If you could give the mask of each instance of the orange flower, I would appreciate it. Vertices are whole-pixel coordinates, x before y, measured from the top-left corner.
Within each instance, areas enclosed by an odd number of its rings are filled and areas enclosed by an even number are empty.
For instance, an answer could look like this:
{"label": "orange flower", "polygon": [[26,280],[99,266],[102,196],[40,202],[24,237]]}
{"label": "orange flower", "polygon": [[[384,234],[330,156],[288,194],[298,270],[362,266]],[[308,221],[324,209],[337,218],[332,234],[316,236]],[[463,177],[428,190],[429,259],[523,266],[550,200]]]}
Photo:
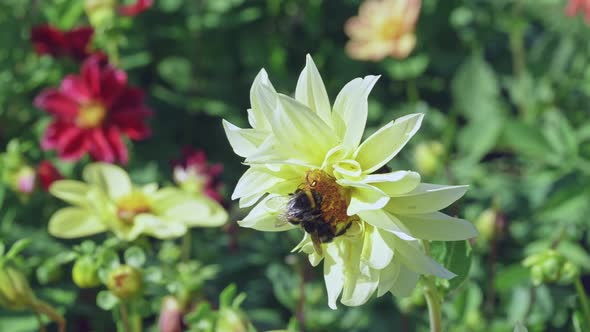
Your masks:
{"label": "orange flower", "polygon": [[388,56],[400,59],[406,58],[416,45],[416,38],[414,32],[416,21],[420,12],[421,0],[367,0],[359,7],[359,15],[348,20],[345,25],[345,32],[351,39],[346,46],[347,52],[352,59],[379,61]]}

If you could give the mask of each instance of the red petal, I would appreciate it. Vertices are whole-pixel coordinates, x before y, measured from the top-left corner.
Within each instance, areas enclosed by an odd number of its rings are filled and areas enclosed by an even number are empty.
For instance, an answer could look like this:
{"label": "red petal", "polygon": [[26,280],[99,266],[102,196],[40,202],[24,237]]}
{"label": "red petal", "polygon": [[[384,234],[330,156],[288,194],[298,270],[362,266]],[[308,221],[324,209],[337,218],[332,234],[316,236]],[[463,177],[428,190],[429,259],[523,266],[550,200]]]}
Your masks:
{"label": "red petal", "polygon": [[31,39],[33,43],[37,53],[40,55],[47,54],[54,56],[58,56],[65,55],[67,52],[66,42],[63,33],[57,29],[48,25],[44,25],[36,27],[31,30]]}
{"label": "red petal", "polygon": [[70,119],[78,115],[78,103],[60,91],[51,88],[43,91],[34,99],[33,103],[35,106],[44,110],[51,114],[64,119]]}
{"label": "red petal", "polygon": [[115,125],[129,137],[133,140],[140,140],[148,137],[151,133],[150,129],[144,122],[145,117],[150,114],[148,109],[135,109],[123,111],[114,112],[111,117],[111,122]]}
{"label": "red petal", "polygon": [[132,87],[128,87],[123,90],[119,96],[114,102],[112,106],[113,109],[135,108],[143,105],[144,99],[144,95],[143,91],[139,88]]}
{"label": "red petal", "polygon": [[127,74],[123,71],[111,67],[107,67],[102,73],[101,86],[101,95],[103,102],[106,107],[110,108],[120,95],[125,92],[127,81]]}
{"label": "red petal", "polygon": [[138,0],[133,4],[119,7],[119,12],[121,15],[128,16],[135,16],[148,9],[152,6],[153,2],[153,0]]}
{"label": "red petal", "polygon": [[82,78],[85,82],[88,89],[93,98],[99,98],[101,94],[100,87],[101,89],[101,69],[102,65],[100,60],[98,57],[92,56],[85,60],[82,66],[81,72]]}
{"label": "red petal", "polygon": [[37,174],[41,188],[47,192],[49,188],[53,182],[64,178],[61,174],[50,161],[46,160],[42,160],[37,167]]}
{"label": "red petal", "polygon": [[63,129],[58,135],[56,143],[56,149],[60,158],[64,160],[71,161],[77,161],[87,152],[88,148],[88,144],[86,134],[84,131],[74,126],[70,126]]}
{"label": "red petal", "polygon": [[88,137],[89,143],[89,151],[90,155],[94,160],[98,161],[102,161],[111,163],[115,161],[115,157],[112,149],[103,132],[103,128],[96,128],[89,131]]}
{"label": "red petal", "polygon": [[60,91],[64,94],[75,100],[79,104],[85,103],[92,99],[91,93],[86,85],[86,83],[81,77],[74,75],[67,75],[62,81],[60,87]]}
{"label": "red petal", "polygon": [[85,58],[89,55],[90,42],[94,32],[93,28],[89,27],[80,27],[64,33],[64,38],[68,48],[68,53],[73,57],[77,59],[81,60]]}
{"label": "red petal", "polygon": [[108,142],[109,141],[113,151],[115,153],[116,159],[118,159],[121,164],[126,164],[128,161],[128,151],[121,137],[122,133],[114,126],[111,126],[107,128],[106,127],[105,131]]}

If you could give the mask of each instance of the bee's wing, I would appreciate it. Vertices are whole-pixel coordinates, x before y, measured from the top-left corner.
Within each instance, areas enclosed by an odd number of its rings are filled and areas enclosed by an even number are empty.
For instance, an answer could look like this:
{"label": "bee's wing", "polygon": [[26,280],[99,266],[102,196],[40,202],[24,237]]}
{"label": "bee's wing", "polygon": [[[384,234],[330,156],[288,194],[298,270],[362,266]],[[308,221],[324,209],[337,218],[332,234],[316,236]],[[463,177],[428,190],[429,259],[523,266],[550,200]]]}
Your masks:
{"label": "bee's wing", "polygon": [[286,214],[287,210],[287,204],[289,200],[289,196],[274,196],[265,201],[265,205],[269,210],[274,211],[279,211],[276,215],[275,226],[278,228],[283,227],[288,223]]}
{"label": "bee's wing", "polygon": [[313,246],[315,250],[318,255],[323,256],[323,253],[321,245],[322,243],[319,237],[319,235],[317,231],[315,231],[310,234],[312,240]]}

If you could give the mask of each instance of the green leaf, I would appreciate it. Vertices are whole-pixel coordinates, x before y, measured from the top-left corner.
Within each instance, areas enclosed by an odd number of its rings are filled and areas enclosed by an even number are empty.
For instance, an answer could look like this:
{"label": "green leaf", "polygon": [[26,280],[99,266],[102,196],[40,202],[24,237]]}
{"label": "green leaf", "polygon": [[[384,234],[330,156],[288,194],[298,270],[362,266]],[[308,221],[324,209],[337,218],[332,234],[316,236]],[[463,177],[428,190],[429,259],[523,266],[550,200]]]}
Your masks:
{"label": "green leaf", "polygon": [[146,257],[144,251],[140,248],[136,246],[135,246],[128,248],[124,253],[124,257],[126,264],[127,264],[134,267],[139,268],[145,263],[146,259]]}
{"label": "green leaf", "polygon": [[575,132],[565,116],[559,110],[555,110],[550,112],[545,113],[543,118],[544,120],[543,131],[544,135],[552,149],[559,157],[567,159],[561,161],[573,161],[578,153],[578,146]]}
{"label": "green leaf", "polygon": [[490,151],[493,149],[502,131],[502,128],[505,122],[503,115],[488,112],[479,116],[469,123],[464,129],[459,132],[458,139],[458,148],[462,155],[464,155],[467,160],[474,163],[478,161]]}
{"label": "green leaf", "polygon": [[473,119],[487,112],[495,113],[494,105],[489,102],[497,99],[499,95],[499,85],[492,67],[488,65],[480,54],[474,54],[462,64],[452,81],[452,92],[455,105],[467,118]]}
{"label": "green leaf", "polygon": [[541,131],[536,127],[527,124],[517,119],[511,119],[510,121],[506,121],[502,131],[501,144],[510,148],[523,157],[532,157],[538,160],[548,160],[548,154],[550,154],[550,148]]}
{"label": "green leaf", "polygon": [[220,297],[220,308],[232,307],[231,306],[234,298],[237,292],[237,287],[235,284],[231,284],[228,286],[221,292]]}
{"label": "green leaf", "polygon": [[415,78],[421,76],[427,68],[430,62],[428,56],[424,54],[420,54],[403,60],[389,60],[384,62],[385,69],[392,78],[399,80],[403,80]]}
{"label": "green leaf", "polygon": [[466,241],[433,241],[431,244],[431,253],[432,257],[450,271],[456,274],[457,276],[449,280],[448,290],[450,291],[459,287],[467,278],[471,266],[472,250],[469,242],[465,240]]}
{"label": "green leaf", "polygon": [[117,306],[118,301],[117,297],[109,291],[105,290],[98,292],[96,299],[97,306],[104,310],[111,310],[116,304]]}
{"label": "green leaf", "polygon": [[178,89],[182,91],[187,91],[190,87],[192,80],[191,76],[192,68],[191,62],[185,58],[175,56],[171,56],[166,58],[159,63],[157,68],[159,74],[165,81]]}
{"label": "green leaf", "polygon": [[502,269],[499,269],[496,275],[494,282],[494,286],[498,292],[509,292],[517,285],[524,285],[528,283],[530,279],[530,274],[529,270],[520,264],[517,263]]}
{"label": "green leaf", "polygon": [[12,259],[14,258],[22,251],[33,242],[29,239],[21,239],[14,243],[7,253],[6,254],[6,259]]}

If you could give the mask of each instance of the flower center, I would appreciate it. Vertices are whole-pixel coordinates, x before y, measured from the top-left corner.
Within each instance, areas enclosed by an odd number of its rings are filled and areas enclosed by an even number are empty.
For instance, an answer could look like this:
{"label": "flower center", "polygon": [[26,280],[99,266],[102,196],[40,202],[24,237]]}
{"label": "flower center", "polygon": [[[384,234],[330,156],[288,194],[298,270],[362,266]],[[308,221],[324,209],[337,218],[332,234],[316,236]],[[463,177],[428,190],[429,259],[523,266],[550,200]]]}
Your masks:
{"label": "flower center", "polygon": [[295,193],[293,193],[287,207],[287,220],[293,224],[299,225],[321,243],[330,242],[333,238],[344,234],[357,217],[347,215],[347,209],[350,198],[350,195],[348,191],[336,183],[336,179],[325,172],[320,170],[309,170],[306,175],[305,179],[305,183],[301,184]]}
{"label": "flower center", "polygon": [[106,109],[104,105],[98,102],[90,102],[85,104],[80,107],[78,115],[76,119],[76,123],[79,127],[84,128],[92,128],[100,126],[104,120],[106,116]]}
{"label": "flower center", "polygon": [[402,35],[403,29],[402,30],[403,25],[403,21],[402,17],[392,17],[387,20],[383,22],[379,30],[379,35],[382,40],[391,40],[398,39]]}
{"label": "flower center", "polygon": [[151,212],[151,209],[149,200],[142,192],[132,192],[132,193],[122,197],[118,200],[117,205],[117,215],[120,220],[126,224],[133,224],[134,219],[138,214]]}

